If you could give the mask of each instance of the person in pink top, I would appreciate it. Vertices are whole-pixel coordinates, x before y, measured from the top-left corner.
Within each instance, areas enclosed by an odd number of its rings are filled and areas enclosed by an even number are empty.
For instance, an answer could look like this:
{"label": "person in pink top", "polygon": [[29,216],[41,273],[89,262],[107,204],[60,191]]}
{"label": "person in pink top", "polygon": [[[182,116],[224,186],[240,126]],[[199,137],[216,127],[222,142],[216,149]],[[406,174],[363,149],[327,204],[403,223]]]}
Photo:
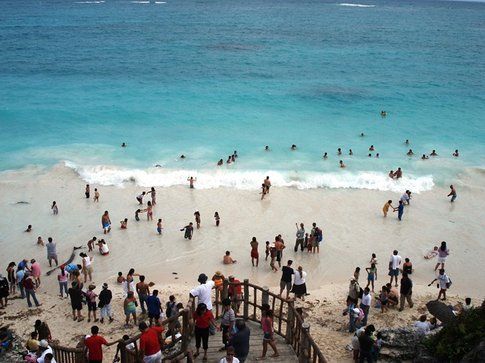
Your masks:
{"label": "person in pink top", "polygon": [[39,287],[41,282],[40,280],[41,272],[41,268],[39,263],[34,259],[31,260],[31,264],[30,271],[31,269],[31,274],[36,284],[36,287]]}
{"label": "person in pink top", "polygon": [[279,355],[275,342],[274,338],[273,319],[273,314],[272,310],[268,309],[262,312],[262,316],[261,323],[263,331],[263,350],[262,355],[260,359],[262,360],[266,358],[267,348],[268,350],[268,343],[274,351],[273,357],[278,357]]}

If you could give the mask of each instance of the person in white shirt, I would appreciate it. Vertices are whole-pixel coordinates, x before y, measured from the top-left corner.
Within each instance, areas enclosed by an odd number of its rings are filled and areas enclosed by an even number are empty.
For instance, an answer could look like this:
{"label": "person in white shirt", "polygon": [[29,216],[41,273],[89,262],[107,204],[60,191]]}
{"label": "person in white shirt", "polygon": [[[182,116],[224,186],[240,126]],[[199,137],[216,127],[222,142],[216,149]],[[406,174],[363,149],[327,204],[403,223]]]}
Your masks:
{"label": "person in white shirt", "polygon": [[401,196],[400,200],[405,204],[409,205],[410,203],[411,195],[411,191],[407,190],[406,190],[404,194]]}
{"label": "person in white shirt", "polygon": [[427,320],[427,316],[425,315],[421,315],[419,319],[414,325],[415,329],[416,327],[417,332],[423,335],[428,334],[430,331],[430,324]]}
{"label": "person in white shirt", "polygon": [[211,291],[215,285],[214,281],[207,282],[208,278],[204,273],[199,275],[198,282],[201,284],[190,291],[190,297],[198,297],[198,304],[202,303],[206,304],[208,310],[212,310]]}
{"label": "person in white shirt", "polygon": [[297,298],[301,298],[303,300],[307,292],[306,285],[306,281],[305,281],[307,274],[302,268],[303,267],[299,266],[297,271],[294,274],[294,280],[292,290],[291,292],[293,292]]}
{"label": "person in white shirt", "polygon": [[438,281],[438,288],[440,289],[439,294],[437,300],[440,300],[441,296],[443,296],[442,300],[446,300],[446,290],[450,287],[451,283],[450,279],[446,274],[444,269],[439,269],[439,275],[427,286],[431,286],[435,281]]}
{"label": "person in white shirt", "polygon": [[362,321],[363,326],[367,325],[367,321],[370,308],[372,299],[370,292],[370,290],[367,286],[364,290],[363,295],[361,301],[360,307],[364,313],[364,317]]}
{"label": "person in white shirt", "polygon": [[[53,350],[52,349],[49,345],[47,341],[48,340],[41,340],[39,344],[39,349],[40,355],[37,359],[37,363],[44,363],[45,361],[45,357],[48,353],[53,354]],[[52,357],[51,363],[56,363],[55,359],[53,358]]]}
{"label": "person in white shirt", "polygon": [[235,352],[233,347],[228,347],[226,353],[226,357],[222,358],[219,362],[220,363],[240,363],[240,361],[239,359],[235,357]]}
{"label": "person in white shirt", "polygon": [[398,255],[398,251],[394,249],[393,254],[390,258],[389,265],[389,270],[390,282],[391,286],[394,278],[395,280],[395,284],[396,288],[398,286],[398,282],[399,268],[401,264],[402,260],[401,256]]}

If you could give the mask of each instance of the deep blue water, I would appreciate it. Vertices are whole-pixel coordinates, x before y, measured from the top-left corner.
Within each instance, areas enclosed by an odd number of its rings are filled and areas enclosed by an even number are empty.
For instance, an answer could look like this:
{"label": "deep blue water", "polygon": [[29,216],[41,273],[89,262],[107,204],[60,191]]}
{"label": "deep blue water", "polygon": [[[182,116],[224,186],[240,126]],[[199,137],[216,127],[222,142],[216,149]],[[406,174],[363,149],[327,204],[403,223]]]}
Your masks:
{"label": "deep blue water", "polygon": [[[145,3],[125,1],[100,2],[3,0],[0,4],[0,171],[33,164],[52,165],[65,160],[75,163],[83,176],[94,182],[112,183],[118,167],[134,175],[156,164],[172,170],[190,169],[214,174],[215,162],[237,150],[240,156],[236,164],[214,178],[250,178],[252,171],[279,171],[283,180],[302,180],[327,186],[342,177],[349,186],[360,186],[348,180],[364,172],[385,173],[400,166],[415,179],[424,176],[445,183],[467,166],[483,166],[485,158],[485,3],[434,1],[358,1],[371,7],[344,6],[339,1],[291,0],[202,1],[184,0]],[[337,147],[347,152],[351,147],[355,155],[341,157],[348,166],[344,174],[338,167]],[[153,180],[155,184],[171,185],[167,178],[180,178],[184,171]],[[436,148],[439,157],[421,162],[419,156]],[[380,154],[380,159],[366,157],[371,143]],[[411,147],[418,156],[409,158],[404,154]],[[455,148],[461,150],[459,159],[450,157]],[[294,153],[288,150],[292,143],[299,147]],[[176,157],[182,153],[188,156],[183,162]],[[330,157],[324,162],[321,157],[326,150]],[[380,116],[381,109],[388,112],[386,119]],[[265,145],[271,146],[271,152],[262,152]],[[128,148],[120,149],[120,143],[127,142]],[[406,138],[412,142],[408,148],[403,142]]]}

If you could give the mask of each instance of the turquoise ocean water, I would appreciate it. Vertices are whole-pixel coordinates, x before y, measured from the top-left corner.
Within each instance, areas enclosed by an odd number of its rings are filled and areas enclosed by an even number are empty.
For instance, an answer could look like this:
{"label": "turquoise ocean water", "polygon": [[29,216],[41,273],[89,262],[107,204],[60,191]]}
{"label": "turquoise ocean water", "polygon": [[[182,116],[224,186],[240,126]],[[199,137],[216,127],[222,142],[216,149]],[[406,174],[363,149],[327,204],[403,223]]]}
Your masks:
{"label": "turquoise ocean water", "polygon": [[[259,186],[262,175],[270,174],[276,184],[302,187],[344,187],[401,190],[386,177],[388,170],[401,166],[405,172],[405,184],[418,191],[431,188],[433,184],[446,184],[467,167],[482,167],[485,160],[485,3],[438,1],[386,1],[270,0],[75,1],[2,0],[0,8],[0,171],[34,165],[54,165],[65,161],[91,183],[118,184],[129,179],[145,186],[183,184],[188,174],[198,174],[200,187],[230,186],[250,188]],[[240,154],[236,165],[216,167],[215,163],[236,151]],[[439,157],[423,161],[418,157],[436,148]],[[338,146],[347,154],[350,147],[355,155],[336,156]],[[337,168],[340,157],[348,165],[344,171]],[[405,156],[409,147],[417,154],[413,159]],[[455,148],[460,150],[460,159],[450,157]],[[370,144],[376,148],[372,158],[367,157]],[[299,150],[290,152],[290,144],[296,144]],[[321,158],[324,151],[330,155],[326,162]],[[386,119],[380,116],[381,109],[388,112]],[[263,152],[264,145],[270,145],[271,152]],[[124,141],[129,147],[119,148]],[[180,153],[188,157],[178,160]]]}

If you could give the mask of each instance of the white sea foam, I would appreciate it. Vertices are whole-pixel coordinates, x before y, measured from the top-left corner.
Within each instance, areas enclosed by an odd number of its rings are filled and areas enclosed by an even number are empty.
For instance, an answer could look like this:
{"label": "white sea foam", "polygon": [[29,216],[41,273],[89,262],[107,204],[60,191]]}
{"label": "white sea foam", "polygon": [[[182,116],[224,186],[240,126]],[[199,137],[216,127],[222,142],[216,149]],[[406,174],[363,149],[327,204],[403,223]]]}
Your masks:
{"label": "white sea foam", "polygon": [[138,169],[123,168],[112,166],[79,166],[66,160],[65,165],[77,172],[80,177],[87,182],[93,184],[122,186],[127,183],[132,183],[144,187],[158,186],[165,187],[180,185],[187,185],[187,177],[192,176],[197,178],[197,189],[209,189],[221,187],[226,187],[249,190],[259,189],[263,179],[269,175],[274,186],[294,187],[300,189],[329,188],[342,188],[365,189],[399,192],[408,189],[416,193],[431,190],[434,184],[432,175],[420,176],[406,175],[398,181],[390,179],[385,173],[369,172],[353,172],[346,171],[331,173],[305,172],[290,172],[266,170],[244,171],[222,169],[212,170],[177,170],[160,168]]}
{"label": "white sea foam", "polygon": [[166,2],[162,1],[155,1],[155,4],[166,4]]}
{"label": "white sea foam", "polygon": [[100,4],[106,2],[101,0],[99,1],[80,1],[74,3],[81,4]]}
{"label": "white sea foam", "polygon": [[372,8],[376,6],[375,5],[367,4],[349,3],[340,3],[339,6],[354,7],[368,8]]}
{"label": "white sea foam", "polygon": [[151,2],[149,1],[131,1],[131,3],[140,4],[148,4]]}

